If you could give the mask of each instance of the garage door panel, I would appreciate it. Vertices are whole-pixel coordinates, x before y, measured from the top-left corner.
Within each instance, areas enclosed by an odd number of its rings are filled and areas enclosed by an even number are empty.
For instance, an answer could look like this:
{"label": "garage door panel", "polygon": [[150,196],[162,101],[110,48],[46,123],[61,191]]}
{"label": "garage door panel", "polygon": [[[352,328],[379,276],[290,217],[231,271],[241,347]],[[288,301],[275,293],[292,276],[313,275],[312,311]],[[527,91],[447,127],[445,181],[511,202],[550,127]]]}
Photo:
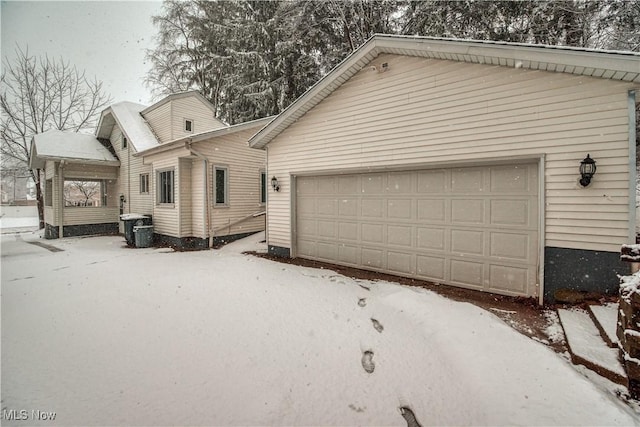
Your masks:
{"label": "garage door panel", "polygon": [[337,199],[327,198],[320,198],[316,200],[317,214],[325,216],[330,216],[332,217],[336,215],[338,211],[337,207],[338,203]]}
{"label": "garage door panel", "polygon": [[445,192],[447,187],[446,183],[448,172],[443,170],[436,170],[434,171],[423,171],[417,173],[417,193],[431,193],[440,194]]}
{"label": "garage door panel", "polygon": [[526,227],[530,225],[531,221],[529,213],[531,212],[530,200],[526,199],[521,199],[519,200],[491,200],[491,206],[490,223],[493,225],[519,226]]}
{"label": "garage door panel", "polygon": [[316,245],[317,257],[326,260],[333,261],[337,261],[339,260],[337,252],[337,246],[335,243],[317,242]]}
{"label": "garage door panel", "polygon": [[413,267],[414,261],[414,256],[410,253],[404,252],[388,251],[387,256],[387,270],[397,273],[406,274],[416,274]]}
{"label": "garage door panel", "polygon": [[498,257],[511,259],[526,262],[531,256],[531,239],[529,235],[523,234],[496,232],[490,232],[490,255],[493,257]]}
{"label": "garage door panel", "polygon": [[365,224],[360,224],[361,230],[361,241],[365,243],[378,243],[380,244],[384,242],[384,224]]}
{"label": "garage door panel", "polygon": [[305,236],[309,236],[313,238],[317,237],[317,221],[310,219],[302,219],[298,221],[298,232]]}
{"label": "garage door panel", "polygon": [[319,238],[332,239],[337,238],[335,222],[331,221],[326,221],[318,220],[317,223],[317,235]]}
{"label": "garage door panel", "polygon": [[298,240],[297,251],[300,257],[307,257],[316,258],[317,253],[316,250],[316,242],[309,240]]}
{"label": "garage door panel", "polygon": [[422,255],[416,255],[417,275],[424,278],[427,278],[432,280],[445,281],[446,264],[447,262],[445,258]]}
{"label": "garage door panel", "polygon": [[459,286],[511,295],[534,295],[537,288],[539,246],[538,227],[538,164],[525,164],[357,174],[328,177],[297,177],[296,222],[296,256],[360,267]]}
{"label": "garage door panel", "polygon": [[485,215],[485,201],[481,199],[453,199],[451,202],[451,223],[479,224],[483,224]]}
{"label": "garage door panel", "polygon": [[468,285],[480,288],[484,287],[484,272],[485,266],[483,262],[465,261],[467,260],[452,259],[450,263],[450,272],[451,281],[455,283]]}
{"label": "garage door panel", "polygon": [[361,252],[361,261],[363,266],[379,269],[383,268],[384,265],[383,260],[383,251],[379,249],[367,248],[362,247]]}
{"label": "garage door panel", "polygon": [[305,214],[312,215],[316,215],[317,209],[316,198],[302,197],[298,199],[298,214],[305,215]]}
{"label": "garage door panel", "polygon": [[526,290],[526,283],[528,283],[529,273],[527,268],[523,267],[517,267],[501,265],[490,265],[489,270],[489,276],[490,290],[496,291],[500,291],[518,294],[523,294]]}
{"label": "garage door panel", "polygon": [[414,173],[389,173],[387,180],[387,192],[390,194],[405,194],[413,192],[413,187]]}
{"label": "garage door panel", "polygon": [[358,206],[357,199],[348,197],[343,197],[345,198],[340,199],[338,205],[338,215],[341,217],[357,217],[358,211]]}
{"label": "garage door panel", "polygon": [[492,167],[490,171],[490,188],[492,192],[502,193],[515,192],[521,193],[530,191],[530,167],[517,165],[515,166]]}
{"label": "garage door panel", "polygon": [[361,182],[362,191],[363,195],[379,195],[383,193],[384,189],[384,175],[380,174],[369,174],[362,177]]}
{"label": "garage door panel", "polygon": [[480,168],[460,168],[451,170],[451,191],[454,193],[476,193],[484,191],[484,169]]}
{"label": "garage door panel", "polygon": [[359,259],[359,249],[357,246],[343,245],[338,246],[338,259],[347,264],[356,266],[360,264]]}
{"label": "garage door panel", "polygon": [[342,176],[338,178],[338,193],[341,195],[351,195],[359,193],[359,176],[349,175],[351,176]]}
{"label": "garage door panel", "polygon": [[392,220],[395,219],[412,219],[412,199],[394,199],[396,198],[387,200],[387,218]]}
{"label": "garage door panel", "polygon": [[412,247],[413,234],[413,227],[409,226],[400,226],[389,225],[387,228],[387,242],[391,245],[396,245],[401,246]]}
{"label": "garage door panel", "polygon": [[371,218],[378,219],[384,217],[384,212],[385,202],[383,199],[371,198],[363,198],[361,201],[361,218]]}
{"label": "garage door panel", "polygon": [[416,245],[419,249],[440,250],[445,250],[445,246],[446,230],[443,228],[439,228],[417,227],[417,240]]}
{"label": "garage door panel", "polygon": [[446,222],[446,201],[443,199],[417,199],[417,221],[438,222]]}
{"label": "garage door panel", "polygon": [[485,233],[482,231],[453,229],[451,232],[451,252],[458,254],[466,254],[484,256],[484,240]]}
{"label": "garage door panel", "polygon": [[338,238],[342,241],[347,240],[354,241],[358,241],[358,232],[359,224],[354,222],[340,222],[338,228],[339,232],[338,233]]}
{"label": "garage door panel", "polygon": [[334,195],[336,192],[336,181],[335,177],[323,176],[316,179],[317,183],[316,184],[316,194],[323,195],[323,194]]}

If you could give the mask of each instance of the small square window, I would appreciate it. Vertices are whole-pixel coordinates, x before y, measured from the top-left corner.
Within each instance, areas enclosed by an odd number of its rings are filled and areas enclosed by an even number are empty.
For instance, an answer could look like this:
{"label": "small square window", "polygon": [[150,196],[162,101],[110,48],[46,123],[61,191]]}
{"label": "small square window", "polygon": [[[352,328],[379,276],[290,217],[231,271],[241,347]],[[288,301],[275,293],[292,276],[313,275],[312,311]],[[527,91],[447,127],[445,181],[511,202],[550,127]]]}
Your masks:
{"label": "small square window", "polygon": [[185,119],[184,126],[184,130],[187,132],[193,132],[193,121],[188,119]]}
{"label": "small square window", "polygon": [[149,193],[149,174],[141,174],[140,177],[140,192],[141,194],[145,194]]}

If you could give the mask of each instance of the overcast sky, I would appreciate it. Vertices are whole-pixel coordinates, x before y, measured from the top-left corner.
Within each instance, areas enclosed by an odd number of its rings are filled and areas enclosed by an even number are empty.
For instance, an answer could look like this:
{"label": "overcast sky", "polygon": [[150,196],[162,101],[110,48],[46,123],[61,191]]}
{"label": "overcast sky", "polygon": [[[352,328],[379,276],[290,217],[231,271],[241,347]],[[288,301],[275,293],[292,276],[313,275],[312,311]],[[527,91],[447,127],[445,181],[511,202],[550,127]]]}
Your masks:
{"label": "overcast sky", "polygon": [[101,1],[97,2],[81,1],[74,2],[58,1],[33,2],[29,1],[1,1],[1,50],[3,59],[15,57],[15,47],[27,48],[32,55],[49,55],[57,58],[61,57],[104,83],[105,92],[109,93],[115,102],[127,100],[149,105],[152,101],[150,90],[145,87],[143,80],[150,67],[145,60],[145,49],[154,47],[155,30],[150,17],[161,12],[161,1]]}

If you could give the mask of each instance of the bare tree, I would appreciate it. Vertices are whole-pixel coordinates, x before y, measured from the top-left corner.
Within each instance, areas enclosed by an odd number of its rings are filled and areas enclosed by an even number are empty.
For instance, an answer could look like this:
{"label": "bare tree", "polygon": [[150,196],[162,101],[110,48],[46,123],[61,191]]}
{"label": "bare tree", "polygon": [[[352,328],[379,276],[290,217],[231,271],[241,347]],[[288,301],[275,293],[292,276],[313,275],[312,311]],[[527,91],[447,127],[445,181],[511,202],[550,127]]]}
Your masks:
{"label": "bare tree", "polygon": [[[89,79],[86,74],[63,60],[53,60],[46,56],[38,58],[29,55],[28,51],[17,48],[15,60],[11,62],[5,57],[2,74],[0,78],[0,110],[2,114],[0,121],[0,153],[4,162],[10,162],[27,166],[30,159],[30,144],[34,135],[53,129],[77,131],[93,127],[98,117],[99,112],[111,102],[111,98],[103,93],[102,83],[95,79]],[[36,193],[40,223],[40,228],[44,227],[44,204],[40,180],[40,171],[30,171],[36,186]]]}
{"label": "bare tree", "polygon": [[100,202],[99,198],[101,193],[101,186],[100,182],[94,181],[65,181],[64,188],[64,197],[66,206],[100,206]]}

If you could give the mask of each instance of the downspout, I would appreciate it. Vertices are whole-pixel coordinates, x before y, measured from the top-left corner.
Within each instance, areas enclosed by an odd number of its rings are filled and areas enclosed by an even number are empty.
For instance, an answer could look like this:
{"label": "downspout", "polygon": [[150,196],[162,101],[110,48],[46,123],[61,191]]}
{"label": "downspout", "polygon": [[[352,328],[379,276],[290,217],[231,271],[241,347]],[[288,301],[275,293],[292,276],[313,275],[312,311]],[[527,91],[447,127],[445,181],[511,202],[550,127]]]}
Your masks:
{"label": "downspout", "polygon": [[629,127],[628,131],[629,135],[629,220],[628,243],[632,244],[636,244],[636,206],[637,202],[636,187],[637,174],[636,169],[636,125],[636,91],[630,90],[628,93],[628,111]]}
{"label": "downspout", "polygon": [[131,161],[130,163],[131,151],[129,145],[130,141],[128,141],[127,146],[127,157],[128,157],[127,161],[128,177],[127,182],[128,186],[127,191],[127,213],[131,213]]}
{"label": "downspout", "polygon": [[185,144],[186,147],[190,152],[203,161],[203,186],[205,194],[204,193],[203,216],[203,232],[204,236],[208,241],[208,247],[212,247],[211,224],[209,211],[210,201],[208,173],[208,158],[203,154],[192,148],[192,141],[190,138]]}
{"label": "downspout", "polygon": [[64,167],[65,161],[61,160],[59,164],[58,172],[59,178],[59,215],[58,234],[59,234],[58,238],[63,238],[64,210]]}

